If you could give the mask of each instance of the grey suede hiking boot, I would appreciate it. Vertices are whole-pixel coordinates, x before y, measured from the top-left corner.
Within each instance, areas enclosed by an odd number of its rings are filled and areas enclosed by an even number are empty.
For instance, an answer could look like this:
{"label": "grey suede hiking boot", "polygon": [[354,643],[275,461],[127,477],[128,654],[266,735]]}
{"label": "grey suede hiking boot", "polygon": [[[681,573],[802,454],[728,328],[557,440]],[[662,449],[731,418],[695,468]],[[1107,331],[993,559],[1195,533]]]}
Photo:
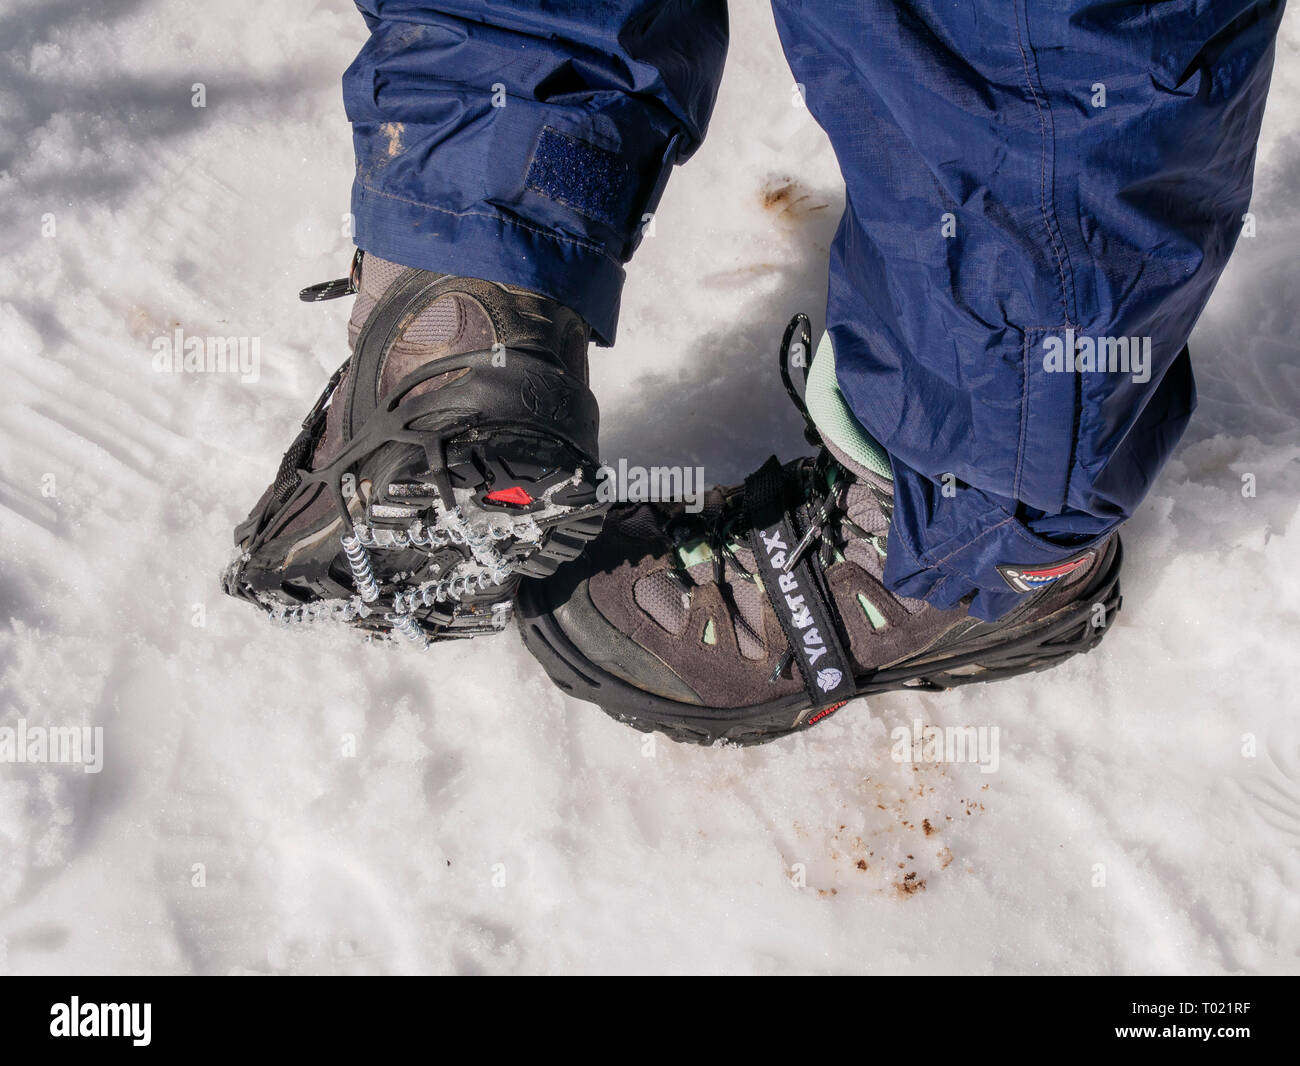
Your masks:
{"label": "grey suede hiking boot", "polygon": [[[773,458],[741,487],[713,490],[698,516],[679,505],[619,505],[584,558],[544,581],[525,581],[519,592],[520,625],[527,647],[561,688],[643,731],[660,731],[677,741],[759,743],[810,727],[855,697],[906,687],[936,690],[1043,669],[1096,645],[1118,608],[1121,549],[1116,536],[1056,565],[1014,611],[992,624],[969,616],[964,606],[944,611],[885,591],[882,568],[894,495],[887,457],[879,451],[854,458],[820,435],[809,416],[810,433],[823,446],[818,456],[781,465]],[[809,412],[789,381],[787,361],[792,342],[811,350],[806,317],[794,320],[782,346],[782,376],[801,411]],[[817,421],[826,425],[837,416],[824,402]]]}
{"label": "grey suede hiking boot", "polygon": [[397,634],[416,642],[498,631],[506,626],[520,576],[544,576],[578,555],[599,530],[606,507],[596,493],[598,409],[587,383],[588,326],[576,313],[541,295],[513,287],[405,267],[357,252],[350,277],[302,291],[307,302],[357,293],[348,330],[352,356],[333,375],[250,517],[234,531],[238,553],[224,577],[225,590],[290,623],[335,619],[384,635]]}

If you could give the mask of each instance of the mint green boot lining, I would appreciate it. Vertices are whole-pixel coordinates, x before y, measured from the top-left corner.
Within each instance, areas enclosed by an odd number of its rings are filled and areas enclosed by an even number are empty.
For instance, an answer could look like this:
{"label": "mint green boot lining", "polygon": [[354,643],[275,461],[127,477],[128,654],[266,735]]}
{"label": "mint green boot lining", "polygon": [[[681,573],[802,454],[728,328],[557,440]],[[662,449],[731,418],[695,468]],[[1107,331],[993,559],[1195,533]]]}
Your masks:
{"label": "mint green boot lining", "polygon": [[830,335],[827,331],[823,336],[811,365],[806,388],[805,399],[810,415],[819,432],[852,460],[881,477],[893,480],[888,455],[856,419],[840,391],[835,371],[835,358]]}

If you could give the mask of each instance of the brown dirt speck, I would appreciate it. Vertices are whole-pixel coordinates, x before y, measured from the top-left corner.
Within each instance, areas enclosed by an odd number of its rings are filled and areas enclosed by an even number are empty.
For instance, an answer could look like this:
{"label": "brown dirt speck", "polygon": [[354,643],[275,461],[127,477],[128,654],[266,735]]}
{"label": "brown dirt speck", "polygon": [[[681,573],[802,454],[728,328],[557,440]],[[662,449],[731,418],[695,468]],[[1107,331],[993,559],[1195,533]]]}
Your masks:
{"label": "brown dirt speck", "polygon": [[923,879],[918,879],[916,873],[912,872],[906,875],[901,882],[896,883],[894,887],[896,894],[900,897],[906,897],[925,890],[927,881]]}
{"label": "brown dirt speck", "polygon": [[787,176],[779,176],[767,179],[760,192],[760,203],[764,209],[772,212],[785,221],[789,222],[802,220],[812,213],[826,209],[829,205],[825,202],[813,199],[799,182]]}

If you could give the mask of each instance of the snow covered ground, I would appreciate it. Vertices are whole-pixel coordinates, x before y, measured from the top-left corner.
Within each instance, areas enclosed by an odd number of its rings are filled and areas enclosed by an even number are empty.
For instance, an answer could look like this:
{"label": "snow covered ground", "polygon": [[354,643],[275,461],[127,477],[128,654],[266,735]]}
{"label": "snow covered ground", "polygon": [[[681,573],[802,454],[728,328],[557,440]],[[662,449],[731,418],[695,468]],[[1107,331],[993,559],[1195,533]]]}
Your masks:
{"label": "snow covered ground", "polygon": [[[1202,406],[1188,438],[1129,530],[1124,613],[1100,650],[1048,674],[940,695],[898,694],[851,706],[809,734],[754,750],[699,750],[646,739],[553,689],[513,634],[425,652],[361,646],[350,632],[284,632],[217,589],[230,539],[344,348],[347,303],[300,305],[297,288],[342,272],[351,156],[337,83],[365,31],[349,0],[116,0],[0,0],[0,532],[0,726],[102,726],[102,773],[65,765],[0,765],[0,972],[273,973],[656,971],[962,973],[1295,972],[1300,969],[1300,702],[1293,691],[1300,661],[1300,272],[1300,20],[1287,16],[1261,151],[1253,238],[1244,240],[1193,341]],[[732,0],[733,48],[708,144],[674,179],[629,277],[618,347],[593,356],[607,454],[634,462],[700,464],[720,482],[800,447],[799,419],[781,391],[772,353],[790,313],[822,308],[826,249],[842,202],[832,153],[808,114],[791,106],[791,81],[763,0]],[[155,373],[153,342],[175,331],[261,338],[259,377]],[[998,727],[998,768],[893,761],[889,734],[914,723]],[[206,85],[206,108],[191,107],[193,83]]]}

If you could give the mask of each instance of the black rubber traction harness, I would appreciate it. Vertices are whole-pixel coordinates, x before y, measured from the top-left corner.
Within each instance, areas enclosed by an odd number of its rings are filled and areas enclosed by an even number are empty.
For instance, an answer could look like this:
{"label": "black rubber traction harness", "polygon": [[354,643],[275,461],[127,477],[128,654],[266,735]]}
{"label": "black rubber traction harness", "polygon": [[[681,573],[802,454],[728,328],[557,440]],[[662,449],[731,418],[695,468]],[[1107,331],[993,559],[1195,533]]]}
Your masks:
{"label": "black rubber traction harness", "polygon": [[774,456],[745,481],[744,498],[750,545],[762,584],[785,633],[814,711],[842,703],[854,696],[856,689],[852,665],[840,641],[833,613],[812,564],[817,552],[808,550],[792,569],[785,571],[789,556],[799,539],[787,501],[786,474]]}

